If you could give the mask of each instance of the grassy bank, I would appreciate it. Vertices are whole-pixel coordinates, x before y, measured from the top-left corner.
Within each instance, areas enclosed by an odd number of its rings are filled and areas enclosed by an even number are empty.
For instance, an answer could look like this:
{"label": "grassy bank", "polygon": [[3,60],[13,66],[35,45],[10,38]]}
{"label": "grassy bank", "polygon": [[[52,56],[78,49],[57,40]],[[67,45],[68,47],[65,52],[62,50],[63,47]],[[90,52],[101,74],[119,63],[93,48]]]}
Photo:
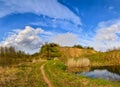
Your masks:
{"label": "grassy bank", "polygon": [[69,73],[64,70],[66,70],[66,66],[58,60],[56,61],[51,60],[53,61],[48,61],[48,62],[45,66],[45,71],[47,75],[51,81],[54,85],[56,87],[119,87],[120,85],[120,83],[115,82],[111,82],[101,79],[92,79],[85,77],[81,76],[77,76],[73,74]]}
{"label": "grassy bank", "polygon": [[1,66],[0,71],[0,87],[48,87],[46,83],[44,81],[40,71],[40,66],[45,62],[37,62],[35,63],[24,63],[18,66],[12,67],[8,67],[4,68],[6,67],[2,68]]}
{"label": "grassy bank", "polygon": [[[116,66],[120,65],[120,50],[112,50],[114,51],[103,52],[99,52],[88,54],[82,54],[81,56],[77,57],[72,57],[77,60],[84,58],[88,58],[90,61],[90,65],[93,66]],[[69,58],[70,59],[72,58],[70,57],[64,62],[68,62]]]}
{"label": "grassy bank", "polygon": [[93,66],[114,66],[112,65],[116,66],[114,65],[120,65],[120,51],[113,51],[109,52],[102,52],[104,53],[100,52],[96,53],[97,54],[86,55],[84,56],[90,59],[92,67]]}

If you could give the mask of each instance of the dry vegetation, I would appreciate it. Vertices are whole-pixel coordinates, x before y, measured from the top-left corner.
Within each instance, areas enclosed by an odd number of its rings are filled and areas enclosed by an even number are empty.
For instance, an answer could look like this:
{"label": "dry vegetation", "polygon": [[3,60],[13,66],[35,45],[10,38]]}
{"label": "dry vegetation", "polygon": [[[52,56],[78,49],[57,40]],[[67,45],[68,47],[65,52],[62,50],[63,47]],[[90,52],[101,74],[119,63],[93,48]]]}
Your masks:
{"label": "dry vegetation", "polygon": [[12,67],[3,67],[5,68],[0,67],[0,87],[48,87],[46,83],[44,81],[42,77],[42,75],[40,71],[40,66],[46,61],[40,61],[42,62],[30,63],[24,63],[20,65]]}
{"label": "dry vegetation", "polygon": [[75,67],[79,68],[82,67],[86,67],[90,66],[90,60],[87,58],[78,58],[80,59],[76,58],[78,59],[70,58],[72,59],[68,59],[67,64],[68,67]]}
{"label": "dry vegetation", "polygon": [[64,62],[64,64],[67,60],[68,62],[68,59],[73,58],[83,58],[86,56],[84,55],[89,55],[97,53],[97,52],[92,49],[76,48],[72,47],[59,47],[59,49],[61,53],[61,55],[60,60]]}
{"label": "dry vegetation", "polygon": [[59,47],[60,52],[61,52],[63,57],[71,58],[74,57],[79,57],[83,55],[96,53],[96,51],[89,49],[78,48],[70,47]]}

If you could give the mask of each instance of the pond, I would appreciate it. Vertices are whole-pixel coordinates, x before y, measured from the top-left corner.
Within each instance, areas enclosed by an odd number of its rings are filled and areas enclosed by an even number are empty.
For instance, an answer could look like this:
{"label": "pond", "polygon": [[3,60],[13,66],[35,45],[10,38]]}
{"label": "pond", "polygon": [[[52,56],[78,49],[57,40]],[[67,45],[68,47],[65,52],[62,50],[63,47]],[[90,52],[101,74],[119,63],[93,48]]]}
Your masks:
{"label": "pond", "polygon": [[[88,72],[88,69],[87,71],[83,70],[85,71],[76,72],[76,75],[79,75],[77,76],[81,75],[86,76],[92,78],[101,78],[107,80],[113,81],[117,81],[120,82],[120,66],[101,66],[99,67],[91,67]],[[81,70],[81,69],[80,68],[80,70]]]}

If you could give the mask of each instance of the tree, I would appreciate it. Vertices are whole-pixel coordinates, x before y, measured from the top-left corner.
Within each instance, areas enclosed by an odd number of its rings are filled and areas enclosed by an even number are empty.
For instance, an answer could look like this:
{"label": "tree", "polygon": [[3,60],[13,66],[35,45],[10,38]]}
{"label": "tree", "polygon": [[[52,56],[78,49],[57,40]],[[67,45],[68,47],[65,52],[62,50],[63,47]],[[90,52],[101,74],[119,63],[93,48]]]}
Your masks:
{"label": "tree", "polygon": [[60,51],[59,50],[59,45],[58,45],[54,43],[46,43],[46,44],[42,46],[40,52],[41,56],[46,58],[49,59],[56,57],[60,57],[61,55]]}
{"label": "tree", "polygon": [[[0,65],[9,65],[15,63],[17,63],[24,60],[24,61],[28,59],[29,58],[29,55],[24,52],[19,50],[20,51],[16,51],[14,47],[0,47]],[[27,59],[25,59],[26,57]]]}
{"label": "tree", "polygon": [[76,48],[80,48],[82,49],[85,48],[80,45],[75,45],[72,47]]}

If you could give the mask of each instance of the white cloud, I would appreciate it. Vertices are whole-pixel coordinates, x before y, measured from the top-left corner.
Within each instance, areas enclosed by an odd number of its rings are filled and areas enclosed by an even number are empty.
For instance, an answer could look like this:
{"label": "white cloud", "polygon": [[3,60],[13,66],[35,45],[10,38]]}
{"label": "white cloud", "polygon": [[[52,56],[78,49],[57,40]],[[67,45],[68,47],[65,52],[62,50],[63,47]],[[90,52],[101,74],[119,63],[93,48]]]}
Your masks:
{"label": "white cloud", "polygon": [[98,27],[95,37],[94,37],[92,45],[96,50],[105,51],[108,49],[111,49],[115,47],[116,48],[120,47],[120,35],[119,37],[120,33],[120,21],[118,20],[113,20],[115,21],[101,22],[98,26]]}
{"label": "white cloud", "polygon": [[[63,30],[68,31],[71,32],[69,31],[76,33],[80,32],[78,33],[80,33],[82,29],[81,30],[81,26],[74,24],[68,21],[62,20],[57,19],[59,20],[55,19],[53,19],[51,20],[47,19],[46,21],[41,21],[41,20],[38,22],[34,22],[29,24],[31,25],[35,25],[39,26],[40,24],[40,26],[49,27],[53,29],[65,29]],[[77,30],[77,31],[76,32],[76,30]]]}
{"label": "white cloud", "polygon": [[46,32],[42,29],[41,28],[37,28],[35,29],[29,26],[26,26],[25,29],[21,30],[14,30],[4,41],[0,42],[0,46],[14,46],[16,49],[21,50],[22,50],[29,53],[33,53],[37,51],[38,51],[39,48],[42,43],[43,43],[42,40],[38,34],[50,35],[51,33],[50,32]]}
{"label": "white cloud", "polygon": [[76,35],[72,33],[65,33],[61,34],[55,35],[51,38],[51,41],[58,44],[62,46],[72,46],[78,43],[78,39],[77,35]]}
{"label": "white cloud", "polygon": [[103,26],[105,27],[100,27],[100,28],[97,32],[96,39],[98,39],[102,41],[102,40],[106,40],[110,41],[115,40],[118,38],[117,33],[120,33],[120,22],[116,22],[118,23],[115,23],[107,27]]}
{"label": "white cloud", "polygon": [[0,11],[0,17],[3,17],[10,14],[15,13],[29,13],[27,12],[33,13],[39,15],[43,15],[53,18],[65,20],[71,21],[76,24],[80,25],[81,23],[80,18],[76,15],[68,8],[65,6],[61,4],[56,0],[23,0],[25,1],[21,0],[1,0],[0,2],[1,4],[0,9],[1,13]]}

